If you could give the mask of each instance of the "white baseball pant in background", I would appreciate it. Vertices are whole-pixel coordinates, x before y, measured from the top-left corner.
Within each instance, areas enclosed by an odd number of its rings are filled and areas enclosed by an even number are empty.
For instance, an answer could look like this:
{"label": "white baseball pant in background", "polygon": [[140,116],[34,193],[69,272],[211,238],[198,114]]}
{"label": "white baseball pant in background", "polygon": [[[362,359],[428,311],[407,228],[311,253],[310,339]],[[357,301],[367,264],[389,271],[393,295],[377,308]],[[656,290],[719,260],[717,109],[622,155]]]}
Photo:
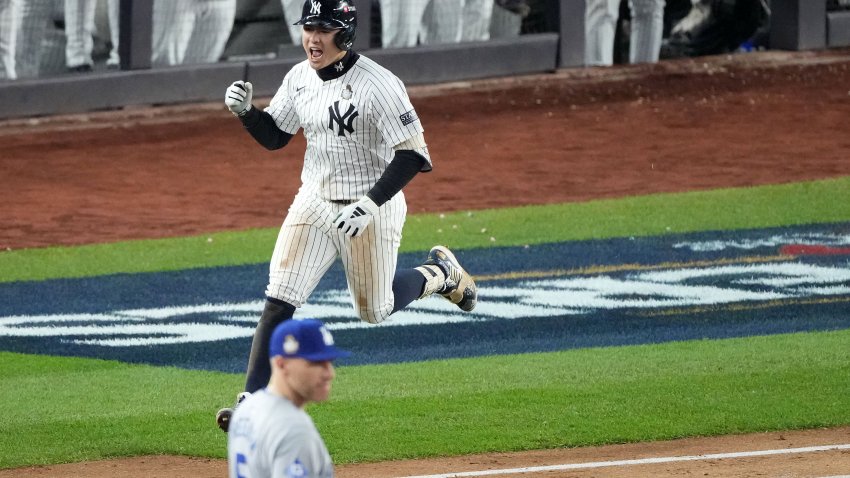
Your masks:
{"label": "white baseball pant in background", "polygon": [[494,0],[465,0],[463,8],[463,16],[461,28],[461,41],[486,41],[490,39],[490,29],[494,6]]}
{"label": "white baseball pant in background", "polygon": [[[590,66],[605,66],[613,64],[614,41],[619,13],[620,0],[587,0],[585,22],[585,63]],[[628,0],[631,13],[630,56],[630,63],[657,62],[660,51],[663,29],[664,0]]]}
{"label": "white baseball pant in background", "polygon": [[235,0],[155,0],[153,7],[153,31],[152,64],[156,66],[186,64],[211,63],[219,60],[229,37],[234,23],[236,7]]}
{"label": "white baseball pant in background", "polygon": [[461,34],[464,6],[464,0],[430,0],[423,13],[419,36],[420,43],[428,45],[432,44],[451,43],[458,43],[461,39]]}
{"label": "white baseball pant in background", "polygon": [[22,0],[0,0],[0,79],[17,79],[15,64],[16,40],[18,29],[18,19],[21,14]]}
{"label": "white baseball pant in background", "polygon": [[300,20],[304,3],[302,0],[281,0],[281,4],[285,22],[286,22],[289,34],[294,45],[301,45],[302,41],[302,27],[299,25],[294,25],[294,23]]}
{"label": "white baseball pant in background", "polygon": [[64,0],[64,9],[66,44],[65,49],[66,65],[69,69],[85,65],[92,66],[93,36],[95,32],[95,14],[98,0]]}

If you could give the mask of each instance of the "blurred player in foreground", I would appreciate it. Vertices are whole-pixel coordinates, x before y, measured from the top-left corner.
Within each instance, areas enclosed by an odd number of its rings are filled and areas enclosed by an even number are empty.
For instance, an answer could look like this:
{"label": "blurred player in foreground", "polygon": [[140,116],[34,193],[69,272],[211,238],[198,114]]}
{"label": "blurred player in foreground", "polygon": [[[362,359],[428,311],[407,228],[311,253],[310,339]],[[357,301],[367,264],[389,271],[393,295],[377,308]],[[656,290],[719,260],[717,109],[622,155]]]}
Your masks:
{"label": "blurred player in foreground", "polygon": [[232,416],[232,423],[228,435],[228,468],[230,477],[274,478],[295,477],[332,477],[334,473],[331,457],[312,419],[303,409],[307,403],[325,401],[329,396],[335,373],[332,361],[350,354],[336,347],[331,334],[319,319],[288,320],[280,325],[273,332],[269,347],[271,377],[268,386],[246,398]]}

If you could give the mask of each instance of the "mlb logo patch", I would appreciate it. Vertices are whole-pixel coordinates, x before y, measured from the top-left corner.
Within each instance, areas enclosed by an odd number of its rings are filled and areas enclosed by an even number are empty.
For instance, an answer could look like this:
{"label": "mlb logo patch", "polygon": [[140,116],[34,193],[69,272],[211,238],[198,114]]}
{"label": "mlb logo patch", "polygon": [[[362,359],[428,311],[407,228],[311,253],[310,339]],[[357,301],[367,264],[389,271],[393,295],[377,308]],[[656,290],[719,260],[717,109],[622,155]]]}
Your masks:
{"label": "mlb logo patch", "polygon": [[308,476],[307,470],[301,462],[300,459],[296,459],[293,463],[288,466],[285,471],[285,478],[304,478]]}
{"label": "mlb logo patch", "polygon": [[418,120],[418,118],[414,110],[409,110],[411,111],[406,112],[399,117],[402,123],[402,125],[406,126]]}

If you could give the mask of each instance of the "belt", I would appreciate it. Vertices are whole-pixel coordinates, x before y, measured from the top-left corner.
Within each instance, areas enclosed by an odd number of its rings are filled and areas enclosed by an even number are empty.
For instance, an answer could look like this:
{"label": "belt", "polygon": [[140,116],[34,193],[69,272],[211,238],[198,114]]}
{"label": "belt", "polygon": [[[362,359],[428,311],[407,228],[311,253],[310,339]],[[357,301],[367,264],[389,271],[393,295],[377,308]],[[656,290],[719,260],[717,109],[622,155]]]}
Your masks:
{"label": "belt", "polygon": [[357,202],[357,200],[341,199],[337,199],[335,200],[329,200],[330,203],[341,205],[349,205],[353,203]]}

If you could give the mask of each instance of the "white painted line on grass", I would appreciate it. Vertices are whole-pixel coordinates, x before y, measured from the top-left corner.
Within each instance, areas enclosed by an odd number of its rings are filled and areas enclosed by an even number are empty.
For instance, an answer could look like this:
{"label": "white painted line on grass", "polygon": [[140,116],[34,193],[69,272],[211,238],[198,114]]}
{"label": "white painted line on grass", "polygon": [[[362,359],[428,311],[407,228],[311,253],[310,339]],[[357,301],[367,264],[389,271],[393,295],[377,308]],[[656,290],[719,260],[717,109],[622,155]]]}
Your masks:
{"label": "white painted line on grass", "polygon": [[[679,462],[751,457],[801,453],[806,453],[850,449],[850,444],[831,445],[796,448],[724,453],[716,454],[663,457],[658,457],[639,459],[592,462],[531,467],[450,473],[444,474],[409,476],[402,478],[454,478],[529,473],[551,471],[572,470],[620,466],[627,466]],[[845,475],[837,478],[850,477],[850,475]]]}

